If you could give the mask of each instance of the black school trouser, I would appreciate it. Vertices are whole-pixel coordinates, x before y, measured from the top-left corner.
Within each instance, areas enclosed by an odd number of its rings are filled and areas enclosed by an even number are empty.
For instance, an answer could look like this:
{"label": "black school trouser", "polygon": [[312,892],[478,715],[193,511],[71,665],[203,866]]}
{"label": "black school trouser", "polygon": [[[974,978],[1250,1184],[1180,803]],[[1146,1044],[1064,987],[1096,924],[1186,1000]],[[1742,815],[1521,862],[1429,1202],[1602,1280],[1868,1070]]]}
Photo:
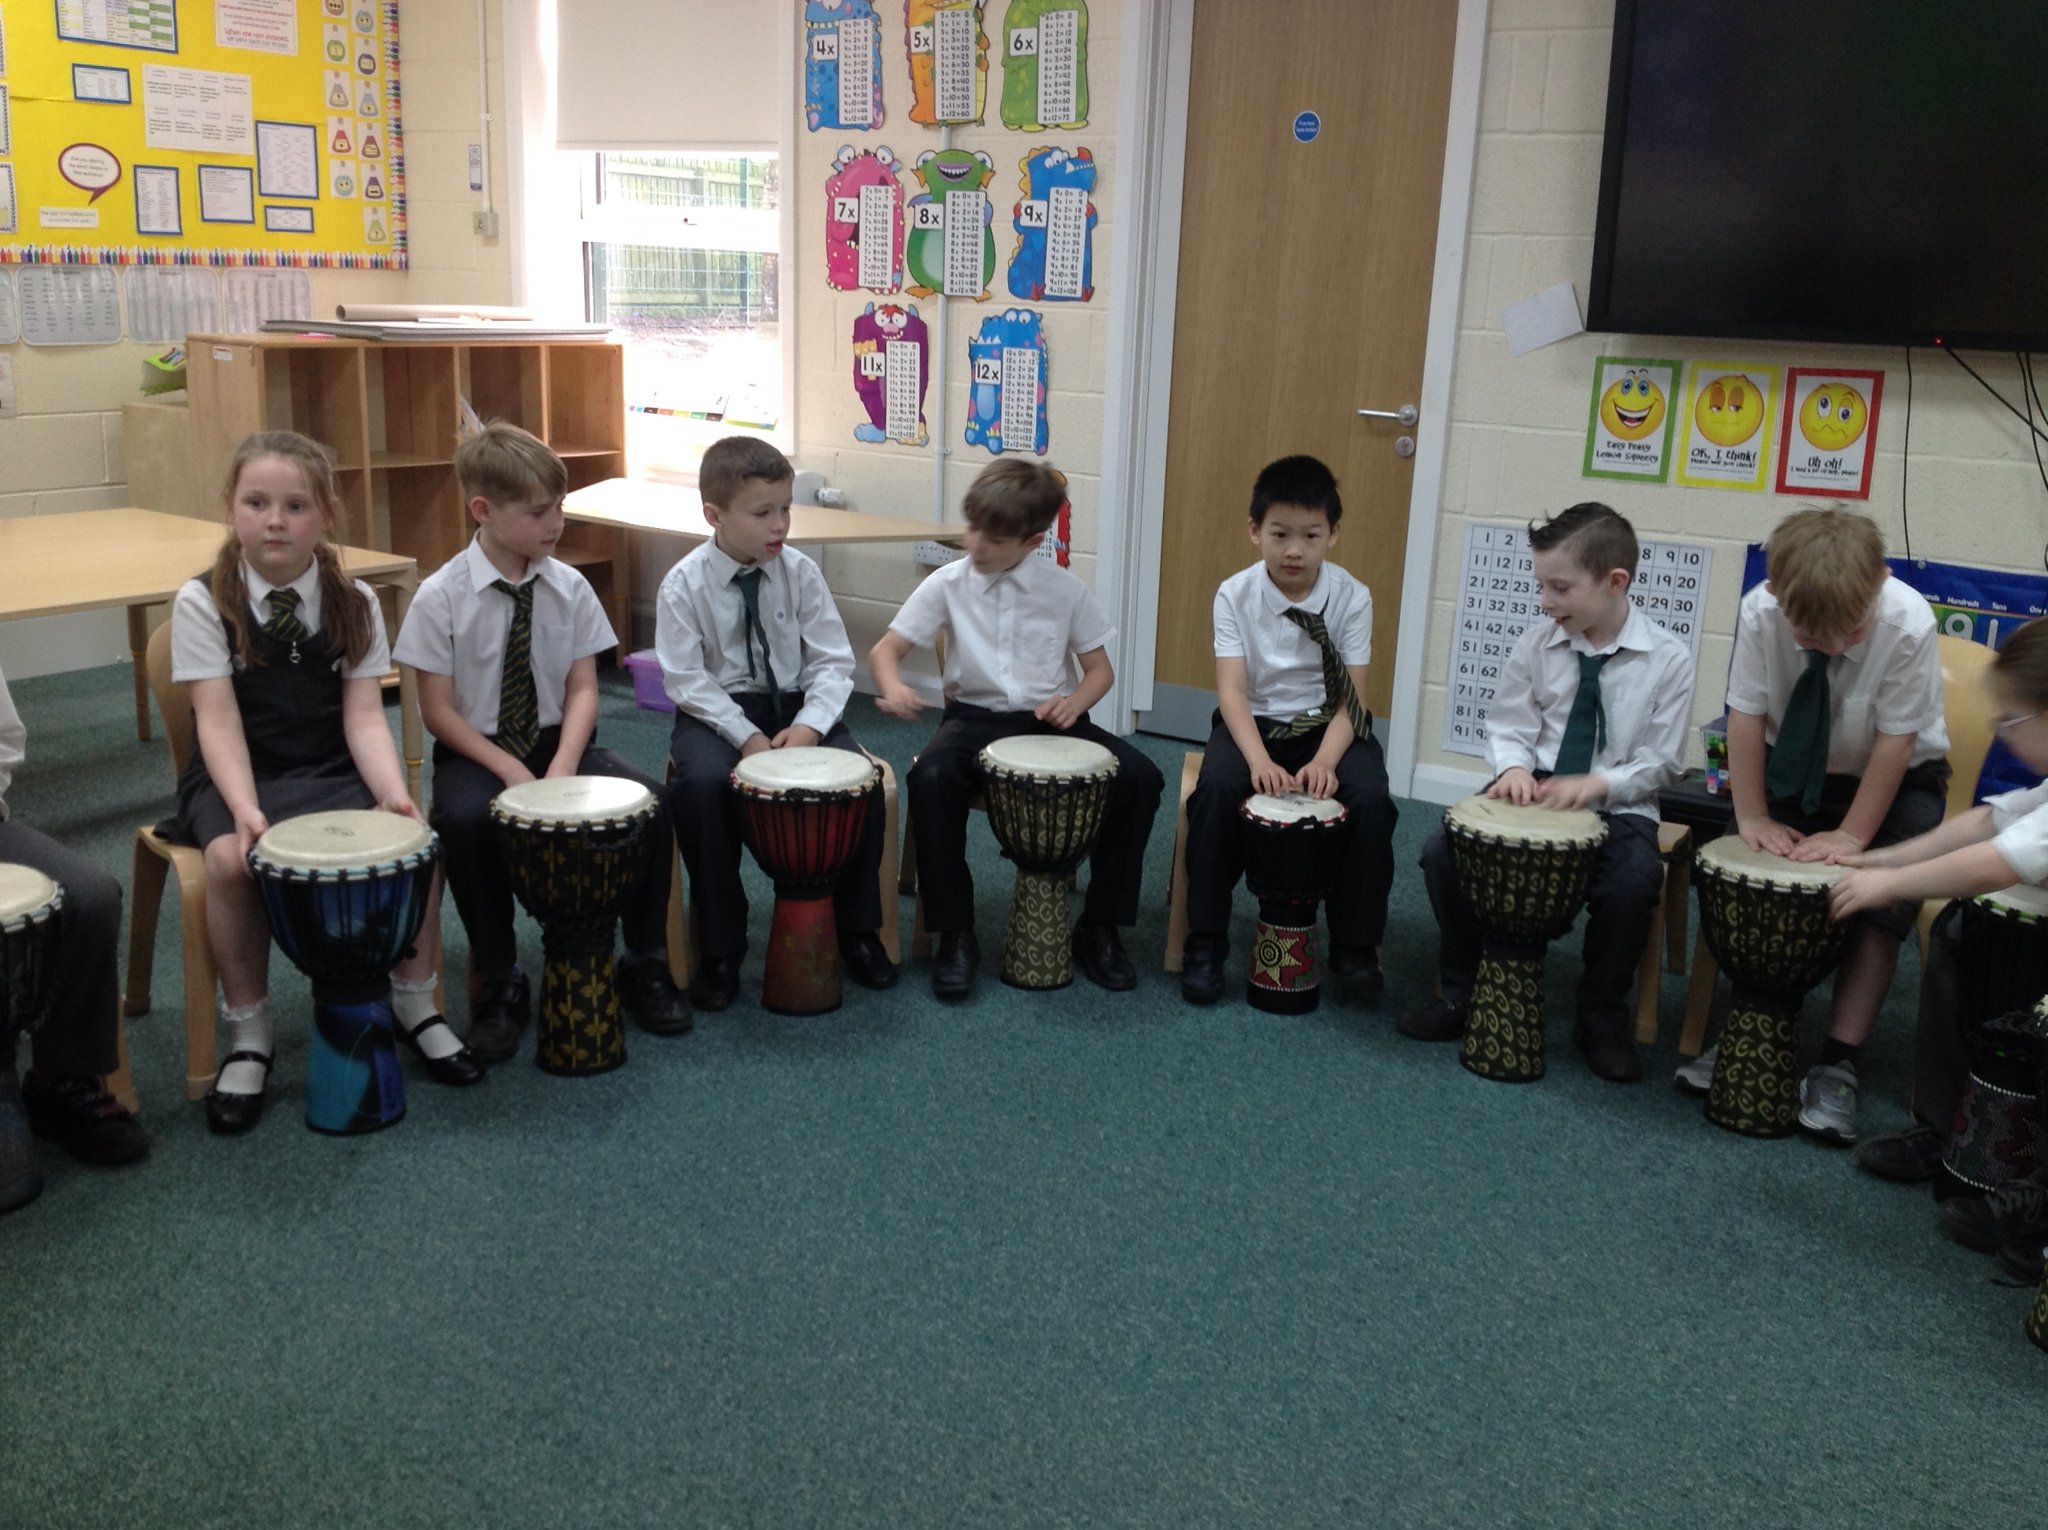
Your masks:
{"label": "black school trouser", "polygon": [[[1350,829],[1349,845],[1325,900],[1325,915],[1333,944],[1343,947],[1378,947],[1384,938],[1388,900],[1394,872],[1391,838],[1397,815],[1390,795],[1382,750],[1375,736],[1355,740],[1338,762],[1336,800],[1348,810]],[[1244,869],[1240,807],[1252,793],[1251,770],[1218,713],[1214,717],[1197,784],[1187,803],[1187,915],[1190,934],[1221,936],[1228,931],[1233,891]],[[1324,728],[1296,737],[1266,740],[1268,752],[1276,764],[1292,773],[1311,761],[1322,743]],[[1262,734],[1278,720],[1254,718]]]}
{"label": "black school trouser", "polygon": [[[1578,1018],[1590,1029],[1606,1035],[1628,1035],[1632,1029],[1629,992],[1661,893],[1664,870],[1657,840],[1658,823],[1646,815],[1626,811],[1600,814],[1610,828],[1589,881],[1581,976],[1577,994]],[[1469,1001],[1482,949],[1481,927],[1459,887],[1444,830],[1440,826],[1428,838],[1419,857],[1425,883],[1440,929],[1439,977],[1443,999],[1459,1006]]]}
{"label": "black school trouser", "polygon": [[[82,856],[37,830],[12,821],[0,821],[0,861],[27,865],[52,878],[63,890],[64,902],[56,939],[49,953],[49,998],[44,1021],[32,1043],[32,1064],[40,1069],[75,1075],[106,1075],[118,1067],[119,984],[118,941],[122,904],[122,884]],[[0,1058],[0,1070],[15,1065],[11,1050]]]}
{"label": "black school trouser", "polygon": [[[728,778],[740,757],[738,749],[707,724],[679,711],[672,734],[671,756],[676,772],[668,787],[669,806],[698,924],[700,954],[708,958],[738,961],[746,953],[749,909],[739,872],[743,840],[739,807]],[[884,844],[884,804],[878,779],[861,845],[834,886],[835,919],[841,933],[874,934],[882,925],[878,872]],[[767,693],[735,693],[732,697],[753,724],[771,738],[790,723],[776,721],[773,699]],[[864,753],[840,718],[822,738],[822,746]],[[793,721],[803,704],[802,692],[785,692],[782,716]]]}
{"label": "black school trouser", "polygon": [[[508,981],[517,962],[513,893],[488,805],[505,788],[502,779],[486,767],[438,743],[433,752],[433,780],[429,823],[442,839],[444,875],[469,941],[479,978],[487,984]],[[665,945],[671,835],[661,785],[594,741],[582,752],[577,774],[624,778],[645,786],[655,797],[659,817],[647,835],[646,860],[621,920],[625,949],[636,954],[660,953]],[[560,727],[545,728],[522,762],[538,777],[551,765],[559,744]]]}
{"label": "black school trouser", "polygon": [[1971,1069],[1958,1009],[1961,964],[1967,957],[1961,936],[1961,901],[1951,902],[1935,920],[1930,933],[1927,962],[1923,966],[1914,1051],[1911,1108],[1915,1121],[1947,1137],[1953,1125],[1957,1106]]}
{"label": "black school trouser", "polygon": [[1028,712],[1002,712],[951,702],[940,725],[911,768],[909,805],[927,928],[936,933],[974,928],[973,884],[966,857],[969,798],[987,779],[978,762],[983,747],[996,740],[1021,735],[1047,735],[1088,740],[1109,749],[1118,764],[1100,834],[1092,853],[1083,922],[1128,928],[1136,922],[1145,847],[1165,785],[1161,771],[1133,745],[1093,724],[1085,713],[1067,730],[1057,729]]}

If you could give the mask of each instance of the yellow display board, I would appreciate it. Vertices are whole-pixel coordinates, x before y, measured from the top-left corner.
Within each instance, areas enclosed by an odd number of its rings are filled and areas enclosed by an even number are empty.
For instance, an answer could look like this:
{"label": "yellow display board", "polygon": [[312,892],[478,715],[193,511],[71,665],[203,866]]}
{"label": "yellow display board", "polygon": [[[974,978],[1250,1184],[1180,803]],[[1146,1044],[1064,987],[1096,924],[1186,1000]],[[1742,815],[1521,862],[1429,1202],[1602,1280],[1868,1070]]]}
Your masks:
{"label": "yellow display board", "polygon": [[0,0],[0,262],[403,269],[407,263],[396,0]]}

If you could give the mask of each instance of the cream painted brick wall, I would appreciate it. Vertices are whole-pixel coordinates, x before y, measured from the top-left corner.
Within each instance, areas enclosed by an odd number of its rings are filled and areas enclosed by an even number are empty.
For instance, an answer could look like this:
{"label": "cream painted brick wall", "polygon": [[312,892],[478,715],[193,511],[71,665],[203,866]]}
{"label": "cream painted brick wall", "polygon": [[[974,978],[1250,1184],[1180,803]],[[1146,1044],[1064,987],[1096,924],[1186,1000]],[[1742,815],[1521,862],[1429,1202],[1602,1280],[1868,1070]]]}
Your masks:
{"label": "cream painted brick wall", "polygon": [[[1595,356],[1612,354],[1882,369],[1887,376],[1871,496],[1866,506],[1895,553],[1905,551],[1902,482],[1907,386],[1905,354],[1896,348],[1794,345],[1590,334],[1512,359],[1498,321],[1500,308],[1564,279],[1571,281],[1583,307],[1588,289],[1611,35],[1611,6],[1599,0],[1493,0],[1481,97],[1481,128],[1454,369],[1449,443],[1429,609],[1417,765],[1473,773],[1479,761],[1440,749],[1460,558],[1468,520],[1521,522],[1588,497],[1609,501],[1648,535],[1706,543],[1714,552],[1694,704],[1696,722],[1721,711],[1744,548],[1800,503],[1797,497],[1637,485],[1581,476],[1585,423]],[[2024,428],[1946,358],[1922,351],[1914,357],[1910,499],[1913,552],[1930,559],[2038,571],[2048,530],[2048,503]],[[2018,397],[2018,371],[2010,357],[1971,359],[2009,397]]]}

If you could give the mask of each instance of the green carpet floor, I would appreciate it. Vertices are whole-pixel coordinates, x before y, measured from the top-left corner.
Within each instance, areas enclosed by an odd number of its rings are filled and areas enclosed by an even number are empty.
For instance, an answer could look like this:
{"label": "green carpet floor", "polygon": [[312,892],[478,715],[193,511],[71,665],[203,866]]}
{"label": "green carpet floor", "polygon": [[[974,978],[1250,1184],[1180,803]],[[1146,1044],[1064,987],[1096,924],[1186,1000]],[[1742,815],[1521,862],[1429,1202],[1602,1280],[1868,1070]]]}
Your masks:
{"label": "green carpet floor", "polygon": [[[1016,995],[992,978],[1010,871],[977,829],[985,978],[972,1005],[939,1006],[918,964],[892,994],[853,991],[836,1016],[779,1020],[747,1000],[680,1039],[631,1034],[627,1067],[584,1082],[542,1076],[525,1056],[460,1093],[412,1077],[407,1121],[374,1139],[330,1140],[302,1128],[304,980],[273,958],[281,1046],[270,1117],[247,1139],[213,1139],[183,1095],[176,908],[158,933],[155,1012],[129,1029],[153,1152],[140,1167],[93,1171],[49,1153],[42,1200],[0,1222],[0,1525],[1643,1525],[1990,1525],[2032,1521],[2048,1487],[2048,1360],[2021,1333],[2029,1294],[1940,1236],[1927,1194],[1864,1179],[1839,1151],[1725,1135],[1668,1087],[1683,979],[1665,980],[1666,1039],[1635,1089],[1593,1081],[1568,1045],[1573,953],[1553,957],[1550,1077],[1531,1087],[1490,1085],[1392,1030],[1392,1015],[1429,992],[1435,932],[1413,861],[1436,810],[1404,805],[1385,1005],[1276,1020],[1232,1001],[1197,1012],[1159,969],[1171,817],[1152,836],[1137,994]],[[9,806],[126,876],[132,829],[168,807],[166,754],[134,740],[125,668],[16,684],[31,751]],[[1909,953],[1865,1077],[1864,1130],[1902,1124],[1916,965]],[[667,726],[606,677],[603,739],[657,770]],[[927,728],[883,720],[861,700],[853,726],[902,772]],[[1147,741],[1172,782],[1183,745]],[[449,911],[450,971],[465,954]]]}

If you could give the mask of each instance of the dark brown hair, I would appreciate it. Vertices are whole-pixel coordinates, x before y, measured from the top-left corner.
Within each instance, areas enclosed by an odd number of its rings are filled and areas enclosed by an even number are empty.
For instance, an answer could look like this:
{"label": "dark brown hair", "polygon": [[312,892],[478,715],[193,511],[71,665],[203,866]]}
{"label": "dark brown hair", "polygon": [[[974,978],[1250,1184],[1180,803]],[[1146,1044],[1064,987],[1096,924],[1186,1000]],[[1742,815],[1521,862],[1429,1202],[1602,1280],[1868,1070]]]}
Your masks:
{"label": "dark brown hair", "polygon": [[771,443],[758,437],[736,435],[722,438],[706,449],[698,468],[698,486],[701,501],[722,511],[730,507],[733,499],[749,480],[777,483],[793,479],[793,469],[785,455]]}
{"label": "dark brown hair", "polygon": [[493,420],[464,435],[455,448],[453,463],[465,502],[479,496],[496,504],[523,503],[534,499],[559,499],[567,490],[567,472],[562,459],[548,446],[526,430],[501,420]]}
{"label": "dark brown hair", "polygon": [[969,526],[985,535],[1006,539],[1023,539],[1046,532],[1055,524],[1060,507],[1067,501],[1066,477],[1054,467],[1006,456],[986,465],[971,484],[963,498],[963,516]]}
{"label": "dark brown hair", "polygon": [[1639,542],[1631,522],[1610,507],[1600,502],[1581,502],[1539,523],[1530,522],[1527,536],[1532,552],[1563,551],[1576,567],[1600,580],[1612,569],[1624,569],[1633,580],[1639,559]]}
{"label": "dark brown hair", "polygon": [[2011,634],[1993,662],[1992,673],[2005,698],[2041,710],[2048,711],[2048,618],[2038,618],[2027,622]]}

